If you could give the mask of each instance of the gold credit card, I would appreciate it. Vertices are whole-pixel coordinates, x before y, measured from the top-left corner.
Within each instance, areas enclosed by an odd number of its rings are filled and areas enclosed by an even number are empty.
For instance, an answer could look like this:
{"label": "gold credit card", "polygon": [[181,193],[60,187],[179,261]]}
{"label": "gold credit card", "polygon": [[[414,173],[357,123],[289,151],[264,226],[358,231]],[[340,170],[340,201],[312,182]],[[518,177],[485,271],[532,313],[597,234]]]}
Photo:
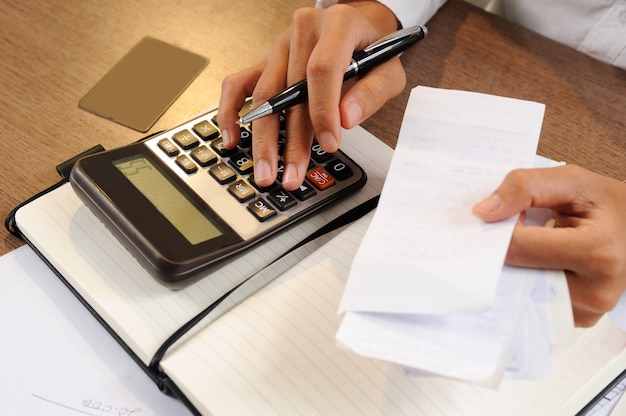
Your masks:
{"label": "gold credit card", "polygon": [[157,120],[205,67],[208,63],[208,59],[204,57],[150,37],[145,37],[135,46],[80,100],[79,107],[97,115],[142,132],[148,131]]}

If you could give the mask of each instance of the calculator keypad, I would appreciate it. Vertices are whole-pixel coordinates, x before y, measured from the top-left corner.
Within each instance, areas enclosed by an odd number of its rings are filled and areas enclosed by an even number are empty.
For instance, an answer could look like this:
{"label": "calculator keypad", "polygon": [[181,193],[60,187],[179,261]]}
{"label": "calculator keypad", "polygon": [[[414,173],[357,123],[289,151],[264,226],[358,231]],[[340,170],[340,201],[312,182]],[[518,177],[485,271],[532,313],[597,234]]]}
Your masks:
{"label": "calculator keypad", "polygon": [[[285,135],[282,129],[278,138],[279,154],[277,182],[270,187],[260,187],[254,182],[252,150],[252,126],[242,126],[240,144],[234,149],[226,149],[214,113],[209,113],[180,128],[168,132],[161,138],[157,138],[156,151],[160,151],[165,158],[170,158],[181,172],[189,176],[206,174],[209,180],[213,180],[222,186],[224,191],[237,201],[260,223],[266,223],[282,215],[289,215],[289,211],[316,198],[322,197],[339,182],[349,180],[354,174],[341,153],[331,154],[324,151],[316,140],[311,147],[311,156],[305,181],[296,191],[287,191],[281,187],[284,164],[282,160],[285,144]],[[284,115],[281,115],[281,128],[284,129]]]}

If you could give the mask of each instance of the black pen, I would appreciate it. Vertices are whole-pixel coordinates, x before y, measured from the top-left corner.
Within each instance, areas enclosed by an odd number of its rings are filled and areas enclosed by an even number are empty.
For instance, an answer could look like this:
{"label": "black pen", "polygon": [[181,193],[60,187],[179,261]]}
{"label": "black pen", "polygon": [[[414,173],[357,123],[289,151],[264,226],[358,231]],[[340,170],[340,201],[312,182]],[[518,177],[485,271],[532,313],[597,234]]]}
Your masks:
{"label": "black pen", "polygon": [[[399,54],[426,36],[428,32],[426,26],[415,26],[400,30],[386,36],[371,44],[361,51],[354,53],[352,60],[344,75],[344,81],[365,72]],[[239,124],[246,124],[252,121],[271,114],[275,114],[285,109],[304,102],[308,98],[307,81],[304,79],[286,89],[244,115],[239,120]]]}

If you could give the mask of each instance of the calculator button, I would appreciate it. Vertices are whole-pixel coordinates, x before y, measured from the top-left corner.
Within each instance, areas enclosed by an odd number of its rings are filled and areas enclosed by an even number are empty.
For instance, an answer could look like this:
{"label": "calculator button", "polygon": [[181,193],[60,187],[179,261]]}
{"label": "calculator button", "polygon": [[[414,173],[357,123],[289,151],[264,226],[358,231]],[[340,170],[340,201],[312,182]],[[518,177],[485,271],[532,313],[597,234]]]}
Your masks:
{"label": "calculator button", "polygon": [[277,181],[281,183],[282,183],[282,180],[285,168],[283,160],[282,159],[278,161],[277,166]]}
{"label": "calculator button", "polygon": [[272,204],[278,208],[279,210],[284,211],[296,205],[296,201],[294,197],[288,193],[283,189],[281,188],[276,190],[269,193],[268,198]]}
{"label": "calculator button", "polygon": [[339,159],[334,159],[325,166],[325,168],[336,180],[342,181],[347,179],[354,175],[352,169]]}
{"label": "calculator button", "polygon": [[189,174],[193,173],[197,171],[197,166],[190,158],[185,155],[181,155],[176,158],[176,164],[180,167],[188,174]]}
{"label": "calculator button", "polygon": [[180,151],[178,147],[168,139],[164,138],[165,139],[161,139],[158,143],[158,147],[165,152],[168,156],[172,157],[178,155],[179,151]]}
{"label": "calculator button", "polygon": [[181,147],[186,150],[190,149],[198,145],[199,141],[190,131],[185,129],[174,134],[173,137],[174,141]]}
{"label": "calculator button", "polygon": [[278,155],[280,156],[284,156],[285,145],[286,143],[286,138],[284,134],[280,133],[278,139]]}
{"label": "calculator button", "polygon": [[263,187],[257,184],[254,180],[254,175],[252,175],[248,177],[248,179],[249,183],[259,191],[262,192],[268,192],[277,186],[275,181],[272,185],[265,187]]}
{"label": "calculator button", "polygon": [[235,180],[237,176],[234,170],[229,167],[223,163],[219,163],[209,169],[211,176],[221,184],[226,184]]}
{"label": "calculator button", "polygon": [[211,142],[211,148],[216,151],[219,155],[223,157],[232,155],[233,154],[238,150],[236,149],[226,149],[224,145],[222,137]]}
{"label": "calculator button", "polygon": [[256,196],[256,194],[253,188],[243,180],[239,180],[228,187],[229,192],[240,202],[244,202]]}
{"label": "calculator button", "polygon": [[215,125],[206,120],[204,120],[198,123],[193,126],[193,131],[204,140],[207,141],[215,139],[219,136],[219,131]]}
{"label": "calculator button", "polygon": [[236,169],[239,174],[244,175],[252,172],[253,168],[253,161],[244,153],[238,153],[230,157],[229,163]]}
{"label": "calculator button", "polygon": [[205,167],[213,164],[217,162],[217,155],[205,146],[200,146],[191,151],[190,155],[200,166]]}
{"label": "calculator button", "polygon": [[311,147],[311,158],[316,162],[320,164],[332,159],[333,155],[329,153],[326,152],[317,141],[314,141],[314,142]]}
{"label": "calculator button", "polygon": [[299,188],[291,192],[298,200],[303,201],[304,201],[316,195],[317,193],[314,188],[305,181],[301,184]]}
{"label": "calculator button", "polygon": [[248,209],[260,222],[264,222],[277,215],[276,211],[270,206],[262,199],[258,199],[246,205]]}
{"label": "calculator button", "polygon": [[241,127],[240,132],[240,136],[239,147],[242,148],[250,148],[252,144],[252,132],[244,127]]}
{"label": "calculator button", "polygon": [[329,187],[333,186],[335,182],[332,176],[321,167],[317,167],[307,173],[306,177],[310,180],[317,189],[322,190],[328,189]]}
{"label": "calculator button", "polygon": [[242,117],[252,111],[253,107],[252,100],[247,100],[244,105],[240,110],[238,113],[239,116]]}

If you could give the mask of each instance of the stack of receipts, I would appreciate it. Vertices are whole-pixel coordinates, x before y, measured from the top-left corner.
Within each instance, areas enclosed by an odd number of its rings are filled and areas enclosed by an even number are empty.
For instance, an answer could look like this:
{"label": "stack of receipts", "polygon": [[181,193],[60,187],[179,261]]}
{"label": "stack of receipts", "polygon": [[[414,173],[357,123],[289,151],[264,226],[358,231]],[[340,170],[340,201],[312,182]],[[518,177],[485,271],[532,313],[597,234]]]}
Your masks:
{"label": "stack of receipts", "polygon": [[[551,349],[554,344],[571,341],[574,327],[566,280],[562,272],[509,267],[503,264],[517,217],[496,223],[484,223],[472,214],[471,207],[492,193],[508,172],[516,168],[551,165],[552,161],[535,156],[545,108],[538,103],[469,92],[417,87],[411,93],[394,155],[377,210],[356,255],[339,308],[345,314],[336,337],[340,344],[356,353],[403,365],[411,375],[438,375],[496,388],[504,377],[535,378],[547,376],[550,369]],[[548,218],[549,212],[532,208],[525,221],[541,226]]]}

